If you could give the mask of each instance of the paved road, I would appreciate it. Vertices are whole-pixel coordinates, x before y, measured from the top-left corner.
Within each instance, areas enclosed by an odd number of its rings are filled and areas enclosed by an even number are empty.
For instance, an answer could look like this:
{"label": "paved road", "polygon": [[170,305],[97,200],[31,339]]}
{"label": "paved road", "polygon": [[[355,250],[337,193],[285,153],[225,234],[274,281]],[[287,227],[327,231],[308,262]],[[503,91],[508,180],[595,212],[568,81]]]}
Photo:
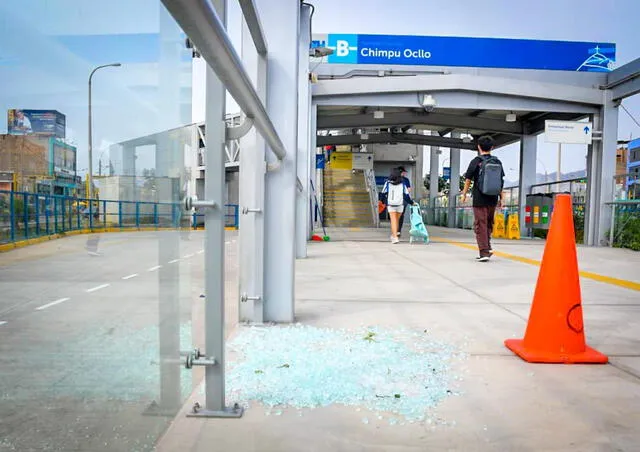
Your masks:
{"label": "paved road", "polygon": [[[193,388],[193,375],[175,363],[160,365],[161,355],[178,357],[177,351],[192,349],[192,320],[201,310],[203,286],[203,235],[200,231],[182,237],[177,232],[102,234],[99,246],[100,256],[90,256],[85,249],[87,236],[72,237],[0,255],[0,430],[0,451],[122,451],[149,450]],[[235,253],[235,236],[229,235],[226,245],[228,257],[233,261]]]}

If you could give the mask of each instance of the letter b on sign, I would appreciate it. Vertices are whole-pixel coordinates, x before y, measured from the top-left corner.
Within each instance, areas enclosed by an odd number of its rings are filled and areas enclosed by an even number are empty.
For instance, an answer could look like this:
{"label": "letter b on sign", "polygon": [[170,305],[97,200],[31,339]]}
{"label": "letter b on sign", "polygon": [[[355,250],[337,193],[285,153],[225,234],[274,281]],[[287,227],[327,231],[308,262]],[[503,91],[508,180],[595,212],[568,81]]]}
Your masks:
{"label": "letter b on sign", "polygon": [[332,54],[328,56],[328,63],[358,63],[358,35],[348,34],[328,34],[328,48],[334,50]]}
{"label": "letter b on sign", "polygon": [[350,50],[349,47],[349,42],[345,40],[337,40],[336,43],[336,56],[339,57],[344,57],[348,55]]}

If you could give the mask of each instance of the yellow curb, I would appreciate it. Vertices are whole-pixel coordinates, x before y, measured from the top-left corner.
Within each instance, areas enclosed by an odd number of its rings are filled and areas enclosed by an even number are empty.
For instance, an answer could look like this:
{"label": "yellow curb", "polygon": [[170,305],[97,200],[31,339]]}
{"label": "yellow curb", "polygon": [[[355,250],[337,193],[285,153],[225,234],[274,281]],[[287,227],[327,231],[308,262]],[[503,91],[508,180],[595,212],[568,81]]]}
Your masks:
{"label": "yellow curb", "polygon": [[[587,271],[580,271],[579,275],[584,278],[624,288],[631,290],[640,291],[640,283],[632,281],[611,277]],[[496,251],[495,250],[494,255],[518,262],[536,266],[541,266],[541,261],[507,253]],[[431,241],[450,244],[459,247],[476,251],[478,249],[477,246],[464,243],[452,240],[433,237]]]}

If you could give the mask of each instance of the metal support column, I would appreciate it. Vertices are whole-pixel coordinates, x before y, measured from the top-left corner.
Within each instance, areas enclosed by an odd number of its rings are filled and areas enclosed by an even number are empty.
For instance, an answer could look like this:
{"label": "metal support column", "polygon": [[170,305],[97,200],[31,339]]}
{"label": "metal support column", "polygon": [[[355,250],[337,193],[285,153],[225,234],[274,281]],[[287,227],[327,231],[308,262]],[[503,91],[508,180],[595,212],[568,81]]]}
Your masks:
{"label": "metal support column", "polygon": [[[587,188],[585,212],[584,231],[584,244],[593,246],[596,242],[595,235],[597,229],[596,224],[598,216],[598,194],[599,190],[598,185],[599,182],[598,175],[600,171],[599,147],[595,140],[587,149],[587,160],[586,164],[587,174]],[[590,118],[595,130],[599,130],[602,126],[602,115],[599,113],[594,115]]]}
{"label": "metal support column", "polygon": [[532,185],[536,184],[537,164],[537,135],[523,135],[520,142],[519,177],[519,188],[518,192],[519,200],[519,211],[520,231],[526,231],[525,217],[526,197],[530,192]]}
{"label": "metal support column", "polygon": [[435,200],[438,195],[439,168],[439,156],[440,152],[439,148],[430,145],[430,167],[429,172],[430,176],[429,195],[429,206],[433,209],[435,206]]}
{"label": "metal support column", "polygon": [[310,218],[309,213],[309,182],[310,178],[309,169],[309,156],[312,152],[309,146],[309,139],[311,100],[311,89],[309,81],[309,54],[311,31],[311,6],[302,4],[300,14],[300,28],[298,46],[299,57],[298,80],[298,119],[297,123],[298,131],[297,142],[297,178],[301,181],[303,188],[302,192],[298,192],[296,196],[295,234],[296,246],[296,258],[307,258],[307,243]]}
{"label": "metal support column", "polygon": [[[434,225],[438,223],[436,212],[436,198],[438,195],[439,169],[439,157],[440,151],[437,147],[431,146],[424,146],[429,149],[429,174],[430,176],[428,194],[428,203],[429,207],[428,212],[427,222]],[[430,131],[425,131],[424,134],[430,134]]]}
{"label": "metal support column", "polygon": [[[460,175],[460,149],[450,148],[450,179],[448,201],[448,227],[453,228],[457,227],[456,211],[457,201],[457,197],[460,191],[459,183]],[[461,133],[454,132],[450,135],[454,138],[459,138]]]}
{"label": "metal support column", "polygon": [[[264,320],[263,302],[264,290],[263,278],[264,266],[264,204],[266,163],[265,165],[266,146],[264,138],[253,128],[241,140],[239,179],[240,214],[239,241],[239,284],[240,304],[239,311],[240,321],[261,324]],[[251,78],[262,102],[266,105],[267,62],[265,55],[257,54],[247,22],[243,18],[242,25],[242,57],[243,65]]]}
{"label": "metal support column", "polygon": [[[215,206],[205,209],[205,322],[205,349],[209,362],[205,368],[205,409],[200,409],[195,407],[191,416],[213,417],[240,417],[243,411],[237,407],[227,408],[225,404],[225,349],[224,345],[225,293],[224,289],[225,223],[224,201],[225,189],[225,105],[226,91],[224,85],[209,66],[206,73],[206,116],[205,123],[207,134],[206,156],[207,168],[205,175],[205,198],[207,202],[216,202]],[[217,14],[226,27],[226,0],[214,0],[213,4]]]}
{"label": "metal support column", "polygon": [[423,145],[418,145],[420,146],[416,146],[417,153],[415,166],[413,188],[414,186],[412,197],[416,199],[422,199],[425,193],[424,180],[424,160],[425,150],[427,147]]}
{"label": "metal support column", "polygon": [[[296,0],[281,0],[278,4],[278,8],[273,8],[273,0],[258,0],[257,3],[269,44],[267,98],[278,101],[269,102],[267,111],[286,149],[291,150],[285,154],[279,170],[267,173],[265,200],[265,268],[264,279],[265,301],[265,321],[282,322],[294,322],[295,232],[295,213],[297,153],[293,151],[297,148],[298,92],[298,54],[300,2]],[[275,158],[269,154],[269,163],[275,163]]]}
{"label": "metal support column", "polygon": [[308,230],[308,239],[311,239],[314,231],[316,199],[319,202],[318,186],[317,179],[318,172],[316,168],[316,161],[317,147],[316,142],[317,138],[317,105],[312,102],[309,123],[309,171],[310,185],[308,189],[309,205],[311,210],[310,217],[310,222]]}
{"label": "metal support column", "polygon": [[[591,173],[588,180],[590,197],[588,206],[589,210],[589,222],[592,229],[588,231],[588,245],[597,246],[604,245],[609,237],[607,233],[610,228],[612,211],[608,203],[612,202],[614,197],[612,180],[615,175],[618,121],[618,102],[612,102],[612,94],[610,90],[603,91],[604,104],[598,117],[598,121],[593,123],[594,129],[602,131],[601,139],[597,141],[591,146]],[[593,168],[595,163],[597,167]]]}

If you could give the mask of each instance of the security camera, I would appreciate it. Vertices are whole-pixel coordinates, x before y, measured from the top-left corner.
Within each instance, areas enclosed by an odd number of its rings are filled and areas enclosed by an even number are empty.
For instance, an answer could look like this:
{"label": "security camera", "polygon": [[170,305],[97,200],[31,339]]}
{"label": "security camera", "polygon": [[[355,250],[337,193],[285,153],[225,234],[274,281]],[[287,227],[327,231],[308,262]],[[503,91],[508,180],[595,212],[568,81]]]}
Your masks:
{"label": "security camera", "polygon": [[436,101],[432,95],[428,94],[423,96],[422,103],[423,108],[424,107],[425,111],[429,112],[434,110],[437,104]]}

